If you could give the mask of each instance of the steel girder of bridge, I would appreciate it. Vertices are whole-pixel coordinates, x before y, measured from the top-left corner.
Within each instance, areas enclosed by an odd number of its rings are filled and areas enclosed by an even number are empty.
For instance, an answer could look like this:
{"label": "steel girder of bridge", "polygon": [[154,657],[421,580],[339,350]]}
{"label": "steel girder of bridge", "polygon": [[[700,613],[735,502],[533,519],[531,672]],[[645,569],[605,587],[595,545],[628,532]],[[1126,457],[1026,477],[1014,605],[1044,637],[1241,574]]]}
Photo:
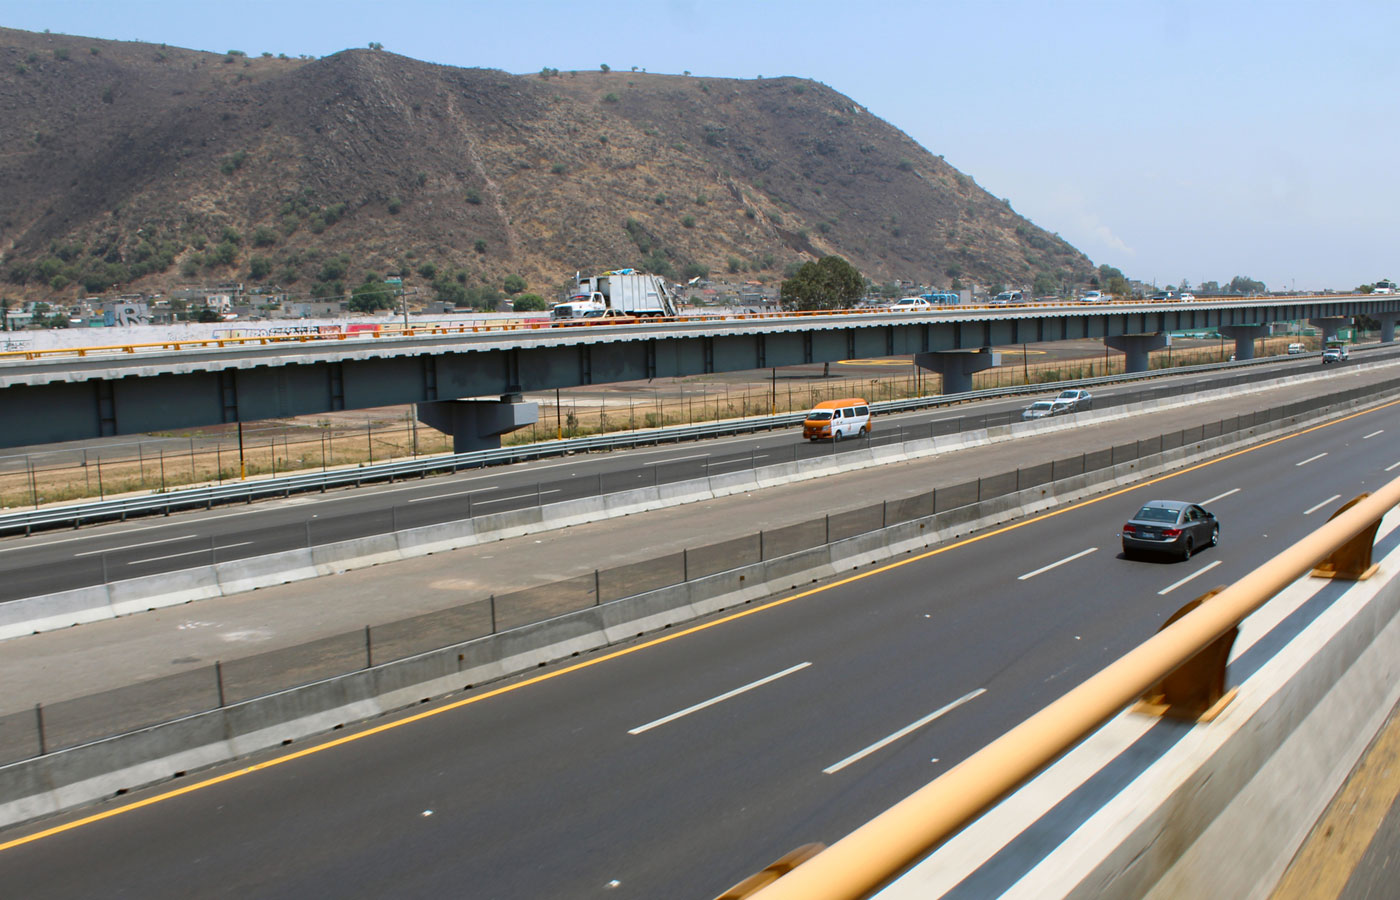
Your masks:
{"label": "steel girder of bridge", "polygon": [[69,356],[0,362],[0,446],[16,446],[312,414],[348,409],[512,395],[586,385],[902,355],[933,354],[1026,343],[1152,334],[1298,320],[1366,315],[1390,324],[1400,315],[1400,297],[1308,298],[1304,301],[1251,299],[1183,304],[949,309],[913,314],[871,313],[747,319],[702,319],[656,324],[540,328],[513,331],[295,342],[131,354]]}

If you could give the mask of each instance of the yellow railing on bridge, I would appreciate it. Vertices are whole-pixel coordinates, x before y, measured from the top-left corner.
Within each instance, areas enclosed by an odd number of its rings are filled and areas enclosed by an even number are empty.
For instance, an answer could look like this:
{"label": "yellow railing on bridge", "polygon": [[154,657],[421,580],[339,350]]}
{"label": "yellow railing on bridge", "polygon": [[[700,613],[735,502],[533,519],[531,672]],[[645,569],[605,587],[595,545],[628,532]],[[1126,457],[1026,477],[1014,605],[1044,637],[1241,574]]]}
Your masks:
{"label": "yellow railing on bridge", "polygon": [[1400,478],[1369,495],[1363,494],[1341,508],[1325,525],[1227,587],[1218,588],[1187,604],[1155,635],[915,793],[819,853],[807,844],[720,896],[722,900],[858,900],[870,894],[1036,774],[1081,739],[1136,700],[1147,711],[1208,722],[1234,694],[1224,689],[1224,666],[1238,624],[1290,584],[1306,575],[1355,580],[1367,577],[1376,569],[1371,563],[1372,544],[1382,517],[1400,502]]}
{"label": "yellow railing on bridge", "polygon": [[[0,351],[0,360],[39,360],[58,357],[81,357],[110,354],[134,354],[147,351],[174,352],[216,348],[330,341],[389,339],[462,334],[530,331],[542,329],[587,327],[615,327],[619,324],[653,324],[764,320],[826,316],[865,316],[887,314],[886,309],[874,307],[830,310],[736,313],[716,315],[689,314],[670,317],[557,321],[544,318],[529,318],[456,324],[436,323],[414,326],[395,323],[355,324],[334,331],[277,333],[249,336],[197,338],[193,339],[76,347]],[[1080,307],[1096,309],[1181,302],[1144,300],[1124,303],[1083,302],[1078,301],[1026,302],[1013,305],[969,304],[935,306],[932,312],[951,310],[1001,310],[1034,307]],[[1365,295],[1303,295],[1269,299],[1285,299],[1290,302],[1356,299]],[[227,323],[230,330],[242,330],[237,323]],[[1204,298],[1195,302],[1208,304],[1213,298]]]}

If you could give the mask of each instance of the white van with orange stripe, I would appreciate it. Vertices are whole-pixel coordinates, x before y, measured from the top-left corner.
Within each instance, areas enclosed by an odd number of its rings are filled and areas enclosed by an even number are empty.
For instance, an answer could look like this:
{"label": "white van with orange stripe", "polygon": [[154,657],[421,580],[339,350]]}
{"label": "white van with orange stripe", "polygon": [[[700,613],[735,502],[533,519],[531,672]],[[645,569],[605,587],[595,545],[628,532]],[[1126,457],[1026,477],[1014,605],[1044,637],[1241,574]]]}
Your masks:
{"label": "white van with orange stripe", "polygon": [[808,413],[803,424],[803,437],[812,440],[827,439],[838,441],[845,437],[868,435],[871,429],[871,411],[868,402],[861,398],[847,398],[822,402]]}

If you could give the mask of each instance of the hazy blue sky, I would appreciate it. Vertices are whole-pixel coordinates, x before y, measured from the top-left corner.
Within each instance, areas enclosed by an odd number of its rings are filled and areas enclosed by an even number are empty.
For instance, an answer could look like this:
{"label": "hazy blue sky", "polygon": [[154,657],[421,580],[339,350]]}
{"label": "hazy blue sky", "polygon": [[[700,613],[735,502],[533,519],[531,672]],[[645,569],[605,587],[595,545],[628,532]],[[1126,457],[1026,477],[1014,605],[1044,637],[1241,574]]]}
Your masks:
{"label": "hazy blue sky", "polygon": [[853,98],[964,172],[1036,223],[1065,237],[1094,260],[1159,283],[1251,276],[1275,288],[1338,288],[1400,275],[1400,252],[1397,103],[1400,98],[1400,2],[1056,2],[1009,0],[974,2],[779,2],[716,0],[526,0],[487,2],[275,2],[193,3],[186,0],[0,0],[0,26],[163,43],[198,49],[321,55],[378,41],[388,50],[431,62],[530,73],[547,66],[563,70],[611,68],[742,78],[788,75],[814,78]]}

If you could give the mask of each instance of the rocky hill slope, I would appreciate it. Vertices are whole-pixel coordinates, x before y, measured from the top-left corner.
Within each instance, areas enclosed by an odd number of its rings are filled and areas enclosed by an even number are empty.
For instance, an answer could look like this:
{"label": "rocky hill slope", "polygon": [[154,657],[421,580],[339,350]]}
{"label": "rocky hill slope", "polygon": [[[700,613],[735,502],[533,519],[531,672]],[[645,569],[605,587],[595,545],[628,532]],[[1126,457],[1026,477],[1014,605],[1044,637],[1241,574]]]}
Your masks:
{"label": "rocky hill slope", "polygon": [[622,72],[546,72],[528,75],[433,65],[378,50],[350,50],[316,60],[213,54],[164,46],[0,30],[0,294],[48,300],[119,290],[167,290],[180,284],[241,281],[322,297],[348,290],[367,276],[400,273],[425,296],[498,286],[513,273],[546,295],[575,272],[632,265],[684,276],[705,270],[775,280],[792,263],[835,252],[875,280],[1028,284],[1041,271],[1077,281],[1089,277],[1091,263],[1069,244],[1015,214],[1008,205],[848,97],[820,84],[795,78],[735,80]]}

